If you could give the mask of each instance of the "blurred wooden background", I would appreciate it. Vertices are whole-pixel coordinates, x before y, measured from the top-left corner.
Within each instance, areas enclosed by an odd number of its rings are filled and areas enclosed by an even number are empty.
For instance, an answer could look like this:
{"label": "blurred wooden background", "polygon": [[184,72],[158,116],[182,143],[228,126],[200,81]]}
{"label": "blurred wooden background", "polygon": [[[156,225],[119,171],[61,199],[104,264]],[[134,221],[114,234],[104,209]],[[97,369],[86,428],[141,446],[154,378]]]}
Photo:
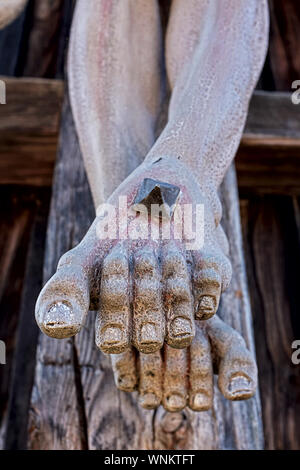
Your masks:
{"label": "blurred wooden background", "polygon": [[[63,94],[64,69],[73,5],[72,0],[30,0],[25,12],[12,24],[0,33],[0,75],[6,77],[8,105],[0,105],[0,306],[0,338],[7,344],[7,364],[0,367],[0,448],[25,448],[27,439],[28,412],[35,365],[35,355],[38,331],[33,318],[34,303],[42,284],[44,248]],[[271,23],[269,52],[258,86],[258,91],[252,101],[246,131],[236,159],[239,185],[241,213],[248,277],[253,315],[266,449],[300,449],[300,366],[291,363],[292,341],[300,338],[300,291],[299,287],[300,245],[300,105],[291,104],[291,85],[294,80],[300,80],[300,4],[298,0],[270,0]]]}

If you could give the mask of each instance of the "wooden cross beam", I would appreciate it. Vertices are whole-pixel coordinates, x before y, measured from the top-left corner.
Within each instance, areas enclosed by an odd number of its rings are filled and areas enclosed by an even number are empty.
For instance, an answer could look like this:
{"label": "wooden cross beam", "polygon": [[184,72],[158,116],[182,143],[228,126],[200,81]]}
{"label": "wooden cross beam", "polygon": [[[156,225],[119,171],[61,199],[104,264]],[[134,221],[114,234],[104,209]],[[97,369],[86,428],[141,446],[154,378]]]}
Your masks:
{"label": "wooden cross beam", "polygon": [[[33,79],[0,77],[6,85],[6,105],[0,105],[0,184],[15,184],[39,186],[51,186],[56,152],[64,84],[59,80]],[[300,194],[300,105],[292,104],[291,93],[256,91],[253,95],[243,138],[236,157],[236,165],[239,189],[242,195],[255,192],[262,193]]]}

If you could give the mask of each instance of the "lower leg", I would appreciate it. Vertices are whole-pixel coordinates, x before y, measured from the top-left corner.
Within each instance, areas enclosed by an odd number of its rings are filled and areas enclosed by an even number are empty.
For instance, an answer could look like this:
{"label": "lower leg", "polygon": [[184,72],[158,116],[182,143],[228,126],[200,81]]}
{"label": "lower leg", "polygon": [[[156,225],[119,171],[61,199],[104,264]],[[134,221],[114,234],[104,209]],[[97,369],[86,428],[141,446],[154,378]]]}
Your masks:
{"label": "lower leg", "polygon": [[[78,0],[73,20],[69,51],[68,66],[69,89],[73,113],[86,170],[93,196],[95,207],[106,200],[114,190],[141,162],[155,141],[154,133],[162,95],[161,64],[162,51],[159,9],[156,1],[140,0]],[[99,280],[95,274],[102,262],[104,255],[111,247],[110,241],[100,244],[96,232],[97,223],[94,223],[81,243],[61,258],[56,273],[40,294],[36,307],[36,319],[42,330],[49,335],[56,337],[64,337],[77,333],[81,327],[89,308],[96,308],[99,297]]]}
{"label": "lower leg", "polygon": [[192,171],[202,188],[211,198],[214,205],[214,195],[232,160],[239,144],[247,113],[248,103],[261,70],[266,52],[268,37],[268,19],[267,4],[265,0],[253,0],[237,2],[233,0],[225,0],[221,2],[198,0],[173,0],[167,34],[166,49],[167,72],[172,90],[168,122],[164,130],[147,156],[146,161],[156,160],[158,155],[179,159]]}
{"label": "lower leg", "polygon": [[96,207],[107,199],[113,191],[142,161],[154,142],[154,132],[162,95],[161,65],[162,47],[159,8],[156,0],[89,0],[78,0],[72,26],[68,63],[69,86],[72,108],[87,173]]}

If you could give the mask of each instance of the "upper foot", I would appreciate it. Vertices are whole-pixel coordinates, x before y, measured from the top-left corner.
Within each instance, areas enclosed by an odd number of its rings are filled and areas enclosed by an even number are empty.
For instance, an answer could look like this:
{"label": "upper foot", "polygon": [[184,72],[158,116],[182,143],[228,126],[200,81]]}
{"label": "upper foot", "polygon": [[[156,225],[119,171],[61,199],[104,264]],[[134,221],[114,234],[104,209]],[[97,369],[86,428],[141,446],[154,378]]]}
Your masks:
{"label": "upper foot", "polygon": [[[171,347],[184,348],[190,345],[195,334],[195,319],[207,319],[216,313],[222,290],[226,288],[230,280],[231,268],[228,260],[226,239],[219,224],[220,216],[212,207],[211,201],[201,189],[188,169],[179,162],[163,157],[152,163],[144,163],[124,181],[109,199],[107,204],[99,208],[97,217],[81,243],[61,258],[57,271],[44,287],[36,303],[36,319],[43,332],[52,337],[61,338],[72,336],[80,330],[89,309],[97,309],[96,338],[97,346],[106,353],[122,353],[132,344],[144,354],[160,350],[165,340]],[[162,218],[152,217],[136,205],[144,194],[145,179],[155,181],[164,188],[164,182],[173,186],[165,199],[176,200],[176,208],[168,214],[164,213]],[[161,191],[157,187],[146,200],[146,208],[149,201],[160,204]],[[193,214],[192,218],[188,219],[189,212]]]}

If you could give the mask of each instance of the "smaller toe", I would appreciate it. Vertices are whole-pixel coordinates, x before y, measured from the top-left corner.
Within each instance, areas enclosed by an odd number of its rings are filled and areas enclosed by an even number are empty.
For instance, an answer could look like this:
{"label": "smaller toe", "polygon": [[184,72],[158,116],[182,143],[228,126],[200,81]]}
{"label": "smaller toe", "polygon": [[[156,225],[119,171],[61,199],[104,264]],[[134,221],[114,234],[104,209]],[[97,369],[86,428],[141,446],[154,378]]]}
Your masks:
{"label": "smaller toe", "polygon": [[163,393],[163,405],[166,410],[172,412],[177,412],[183,409],[187,405],[188,387],[188,354],[187,349],[176,349],[165,344],[164,351],[164,370]]}
{"label": "smaller toe", "polygon": [[119,354],[125,351],[129,346],[128,336],[127,335],[123,324],[115,324],[112,322],[116,319],[111,319],[109,325],[102,328],[98,326],[98,320],[96,323],[96,328],[102,333],[96,337],[96,343],[99,348],[103,352],[107,354]]}
{"label": "smaller toe", "polygon": [[211,255],[211,256],[194,253],[193,255],[194,259],[193,276],[193,287],[195,306],[195,317],[199,320],[206,320],[212,317],[217,311],[219,304],[222,287],[222,278],[221,278],[219,265],[221,262],[217,256]]}
{"label": "smaller toe", "polygon": [[209,318],[215,314],[216,310],[217,300],[215,296],[205,295],[204,295],[200,297],[197,309],[197,319],[200,315],[200,319],[204,320]]}
{"label": "smaller toe", "polygon": [[133,392],[137,387],[137,376],[135,354],[132,348],[120,354],[112,354],[111,356],[112,368],[114,376],[115,383],[117,388],[122,391],[129,392]]}
{"label": "smaller toe", "polygon": [[163,346],[165,333],[165,321],[162,303],[161,288],[161,276],[156,255],[152,247],[148,246],[137,251],[134,256],[134,277],[133,306],[133,345],[142,353],[149,354],[159,350]]}
{"label": "smaller toe", "polygon": [[190,357],[189,380],[189,407],[195,411],[205,411],[213,407],[213,374],[212,353],[205,325],[201,322],[196,322],[196,331],[195,338],[189,350]]}
{"label": "smaller toe", "polygon": [[142,407],[148,409],[155,409],[160,405],[162,397],[162,382],[163,370],[161,352],[157,351],[151,354],[146,354],[140,353],[138,362],[139,378],[139,402]]}
{"label": "smaller toe", "polygon": [[143,395],[139,395],[139,402],[141,406],[142,407],[149,410],[158,408],[161,402],[161,398],[154,393],[152,392],[148,392],[150,393],[146,393]]}
{"label": "smaller toe", "polygon": [[174,394],[169,395],[164,398],[164,407],[167,411],[172,412],[176,412],[180,411],[185,408],[186,404],[186,399],[183,395],[176,393],[172,393]]}
{"label": "smaller toe", "polygon": [[103,352],[109,354],[120,354],[130,347],[130,325],[131,321],[130,302],[130,289],[129,268],[127,250],[125,246],[116,245],[103,261],[100,292],[100,308],[97,315],[95,333],[95,339],[97,347]]}
{"label": "smaller toe", "polygon": [[190,394],[189,403],[189,407],[194,411],[200,412],[205,411],[206,411],[212,408],[212,398],[211,394],[206,392],[207,391],[198,391],[194,394]]}
{"label": "smaller toe", "polygon": [[257,367],[254,359],[251,353],[250,353],[243,344],[235,345],[233,340],[233,342],[230,349],[220,361],[218,383],[220,389],[225,398],[233,401],[251,398],[255,393],[257,385]]}
{"label": "smaller toe", "polygon": [[184,254],[172,243],[164,247],[162,259],[163,275],[163,288],[164,308],[166,313],[167,333],[166,340],[169,345],[175,348],[185,348],[190,345],[194,337],[195,332],[193,306],[193,302],[191,288],[190,276],[188,271]]}
{"label": "smaller toe", "polygon": [[251,398],[255,393],[257,385],[257,367],[254,357],[247,348],[244,340],[238,332],[224,323],[217,315],[207,322],[208,333],[216,361],[218,377],[218,385],[225,398],[231,400],[241,400]]}

